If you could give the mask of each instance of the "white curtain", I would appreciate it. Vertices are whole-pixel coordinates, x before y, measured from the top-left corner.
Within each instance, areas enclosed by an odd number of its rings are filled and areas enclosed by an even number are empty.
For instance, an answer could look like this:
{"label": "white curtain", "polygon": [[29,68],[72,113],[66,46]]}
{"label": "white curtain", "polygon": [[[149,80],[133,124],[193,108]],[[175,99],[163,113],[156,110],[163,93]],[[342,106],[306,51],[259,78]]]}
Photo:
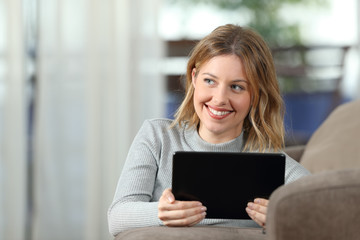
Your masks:
{"label": "white curtain", "polygon": [[31,194],[34,201],[29,229],[26,228],[26,205],[29,201],[26,192],[26,120],[25,81],[21,71],[24,67],[24,58],[22,23],[22,0],[0,0],[5,16],[1,15],[7,32],[0,27],[1,34],[5,31],[6,41],[1,46],[1,60],[5,62],[6,71],[2,75],[0,63],[0,82],[5,88],[5,93],[0,103],[1,158],[0,173],[1,180],[0,193],[0,239],[95,239],[112,239],[108,232],[107,219],[107,210],[112,200],[119,175],[131,141],[144,119],[154,117],[161,117],[165,115],[165,85],[160,72],[160,61],[163,55],[162,42],[158,36],[157,23],[158,12],[161,4],[160,0],[37,0],[38,22],[38,43],[35,88],[35,113],[33,161],[33,187]]}
{"label": "white curtain", "polygon": [[0,3],[0,239],[24,239],[26,222],[26,116],[25,93],[24,63],[25,59],[23,39],[24,38],[21,0],[1,0]]}

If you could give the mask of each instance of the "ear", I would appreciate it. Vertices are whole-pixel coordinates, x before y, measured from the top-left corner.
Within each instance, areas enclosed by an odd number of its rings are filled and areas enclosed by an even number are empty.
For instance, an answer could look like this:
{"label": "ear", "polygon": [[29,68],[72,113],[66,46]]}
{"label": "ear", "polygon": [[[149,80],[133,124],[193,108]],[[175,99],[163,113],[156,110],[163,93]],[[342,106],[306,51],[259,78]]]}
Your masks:
{"label": "ear", "polygon": [[192,71],[192,83],[194,88],[195,88],[196,80],[196,68],[193,68]]}

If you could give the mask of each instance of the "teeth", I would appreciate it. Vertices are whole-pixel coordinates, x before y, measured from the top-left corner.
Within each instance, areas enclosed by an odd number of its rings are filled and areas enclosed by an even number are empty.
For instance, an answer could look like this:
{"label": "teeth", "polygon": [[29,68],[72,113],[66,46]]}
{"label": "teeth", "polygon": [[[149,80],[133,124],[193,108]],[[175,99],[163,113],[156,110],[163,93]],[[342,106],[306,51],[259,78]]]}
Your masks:
{"label": "teeth", "polygon": [[209,109],[214,115],[221,116],[228,114],[230,111],[217,111],[209,107]]}

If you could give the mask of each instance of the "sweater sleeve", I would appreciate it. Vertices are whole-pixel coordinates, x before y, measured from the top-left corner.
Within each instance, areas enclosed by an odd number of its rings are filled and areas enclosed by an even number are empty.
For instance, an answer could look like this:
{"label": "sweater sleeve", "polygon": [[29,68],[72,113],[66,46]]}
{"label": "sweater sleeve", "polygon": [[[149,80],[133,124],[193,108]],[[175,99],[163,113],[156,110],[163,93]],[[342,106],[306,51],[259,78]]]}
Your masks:
{"label": "sweater sleeve", "polygon": [[108,211],[108,220],[110,233],[115,236],[120,232],[130,228],[161,225],[161,222],[158,218],[158,209],[157,211],[158,202],[151,202],[158,168],[157,160],[159,156],[156,156],[159,151],[160,144],[156,138],[155,132],[147,120],[140,129],[131,146],[121,175],[119,179],[113,202]]}
{"label": "sweater sleeve", "polygon": [[285,154],[286,156],[286,161],[285,180],[285,184],[295,181],[302,177],[309,175],[310,175],[310,172],[308,170],[295,160],[293,159],[289,156]]}

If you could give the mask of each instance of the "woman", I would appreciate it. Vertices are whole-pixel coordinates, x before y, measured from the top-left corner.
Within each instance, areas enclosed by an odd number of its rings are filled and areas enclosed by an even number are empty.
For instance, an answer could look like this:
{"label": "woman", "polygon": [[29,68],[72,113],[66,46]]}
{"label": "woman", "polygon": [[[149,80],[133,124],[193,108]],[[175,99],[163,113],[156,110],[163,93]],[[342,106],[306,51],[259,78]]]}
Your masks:
{"label": "woman", "polygon": [[[177,201],[171,192],[172,155],[176,151],[221,151],[232,152],[253,151],[268,152],[281,151],[284,144],[283,107],[271,54],[266,44],[261,37],[252,30],[229,24],[217,28],[197,44],[193,50],[188,61],[186,79],[186,96],[177,113],[174,121],[167,119],[154,119],[145,121],[134,140],[128,154],[108,216],[110,232],[114,235],[128,228],[164,225],[169,226],[191,226],[199,224],[246,227],[265,226],[268,199],[256,199],[245,208],[252,220],[206,219],[206,207],[195,201]],[[287,156],[286,163],[285,184],[310,173],[294,160]]]}

